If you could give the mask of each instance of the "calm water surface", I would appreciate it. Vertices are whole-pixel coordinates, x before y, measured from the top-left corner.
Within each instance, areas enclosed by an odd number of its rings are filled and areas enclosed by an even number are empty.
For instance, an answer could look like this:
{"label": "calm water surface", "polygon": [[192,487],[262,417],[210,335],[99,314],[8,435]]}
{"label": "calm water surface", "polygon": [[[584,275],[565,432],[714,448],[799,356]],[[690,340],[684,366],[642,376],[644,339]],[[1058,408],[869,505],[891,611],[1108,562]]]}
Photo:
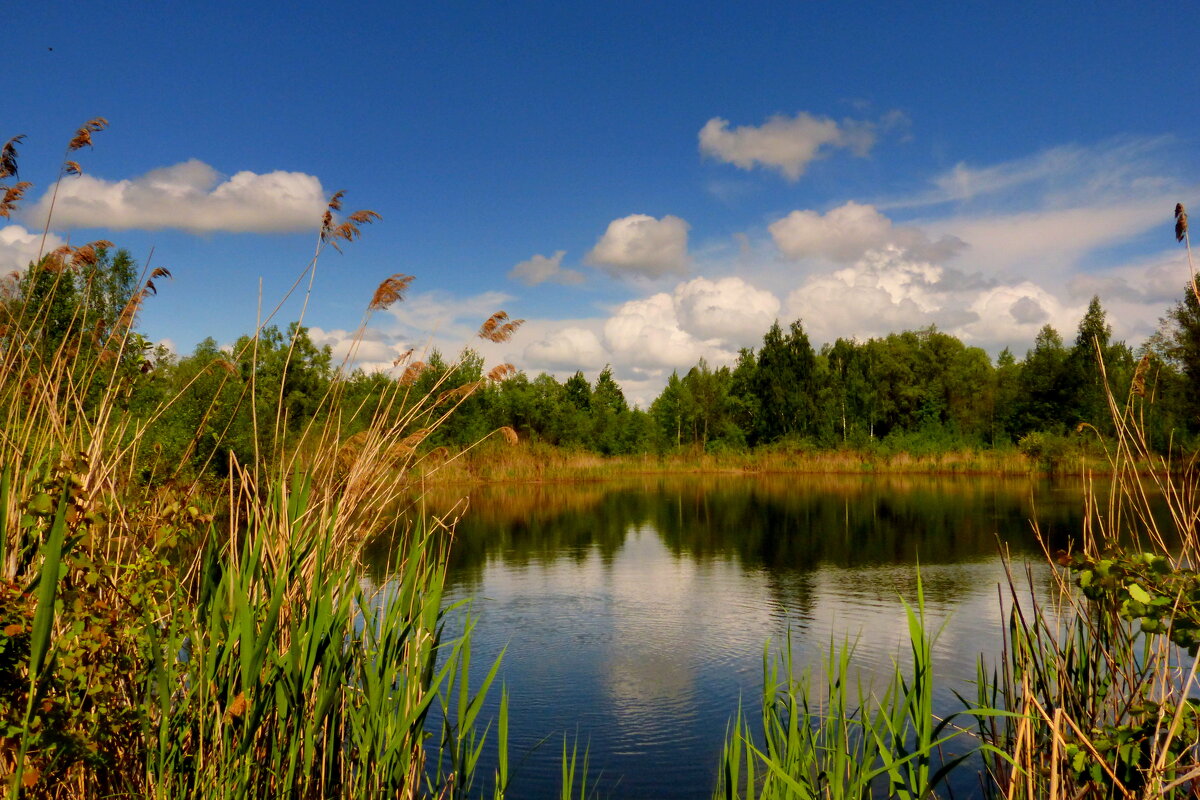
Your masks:
{"label": "calm water surface", "polygon": [[[795,668],[819,674],[829,646],[855,642],[855,667],[868,681],[905,659],[903,598],[914,601],[919,562],[931,630],[942,629],[934,649],[940,708],[956,710],[955,690],[971,697],[977,657],[998,654],[1004,613],[997,593],[1005,571],[997,552],[1002,542],[1019,561],[1028,555],[1036,582],[1047,581],[1031,519],[1056,547],[1081,529],[1081,485],[986,478],[885,478],[785,476],[693,480],[661,479],[619,483],[488,487],[429,496],[430,509],[446,508],[464,496],[469,502],[452,554],[449,599],[471,599],[474,672],[481,673],[504,650],[500,676],[510,693],[511,797],[555,797],[564,735],[587,749],[601,797],[705,797],[711,793],[726,727],[742,697],[753,714],[761,685],[764,645],[783,647],[790,632]],[[495,717],[500,693],[494,691],[488,715]],[[479,775],[490,783],[491,760]]]}

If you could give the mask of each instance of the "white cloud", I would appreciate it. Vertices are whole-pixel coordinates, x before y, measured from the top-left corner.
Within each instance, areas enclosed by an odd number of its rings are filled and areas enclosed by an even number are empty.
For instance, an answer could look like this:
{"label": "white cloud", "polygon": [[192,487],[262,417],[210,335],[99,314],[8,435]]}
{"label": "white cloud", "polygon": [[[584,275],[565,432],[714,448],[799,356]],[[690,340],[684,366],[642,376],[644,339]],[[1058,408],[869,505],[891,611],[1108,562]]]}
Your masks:
{"label": "white cloud", "polygon": [[489,291],[463,297],[440,291],[411,294],[402,302],[392,306],[385,312],[398,322],[398,333],[407,340],[424,341],[434,336],[438,341],[456,340],[459,348],[465,344],[477,348],[488,343],[475,338],[479,327],[491,314],[505,309],[514,298],[510,294],[494,291]]}
{"label": "white cloud", "polygon": [[519,329],[511,341],[496,343],[477,337],[479,326],[494,312],[502,310],[513,297],[499,292],[488,292],[462,297],[443,292],[425,292],[413,294],[371,318],[371,324],[359,334],[359,341],[355,342],[356,331],[309,325],[310,335],[317,346],[331,346],[335,366],[344,362],[351,368],[360,368],[369,371],[391,371],[396,358],[410,350],[414,351],[413,358],[424,360],[436,348],[447,361],[455,358],[467,347],[483,357],[488,365],[516,361],[516,343],[527,340],[525,328]]}
{"label": "white cloud", "polygon": [[658,220],[645,214],[635,214],[612,221],[604,234],[585,258],[585,262],[604,268],[614,275],[634,275],[652,278],[685,273],[688,265],[687,248],[688,222],[669,214]]}
{"label": "white cloud", "polygon": [[719,340],[725,346],[747,346],[755,344],[778,316],[781,304],[778,298],[770,292],[756,288],[739,277],[726,277],[716,280],[698,278],[677,287],[673,298],[677,319],[681,327],[702,340]]}
{"label": "white cloud", "polygon": [[971,343],[1008,343],[1018,356],[1032,346],[1039,330],[1049,323],[1067,340],[1071,339],[1073,332],[1085,310],[1085,306],[1067,306],[1048,290],[1030,281],[1024,281],[1016,284],[997,286],[980,293],[970,304],[970,310],[977,319],[952,332]]}
{"label": "white cloud", "polygon": [[1073,144],[1053,147],[1031,155],[985,166],[974,166],[963,161],[931,179],[935,189],[889,204],[890,207],[930,205],[949,202],[962,202],[1036,186],[1059,197],[1060,202],[1096,202],[1116,196],[1127,196],[1131,190],[1152,191],[1164,189],[1164,178],[1155,176],[1157,155],[1172,143],[1172,137],[1119,137],[1088,146]]}
{"label": "white cloud", "polygon": [[709,120],[698,134],[700,153],[748,170],[757,165],[777,169],[792,181],[799,179],[812,161],[825,156],[831,148],[846,148],[860,156],[868,154],[875,141],[874,125],[845,119],[841,124],[831,118],[814,116],[800,111],[795,117],[776,115],[760,126],[740,126],[731,130],[729,121],[718,117]]}
{"label": "white cloud", "polygon": [[604,324],[604,338],[614,357],[614,363],[639,373],[664,369],[686,369],[703,357],[711,362],[722,363],[732,359],[733,353],[720,347],[718,342],[701,340],[681,328],[674,299],[669,293],[658,293],[647,298],[629,301],[620,306]]}
{"label": "white cloud", "polygon": [[[0,272],[23,271],[28,267],[29,263],[37,259],[42,242],[42,233],[38,231],[31,231],[19,225],[13,224],[0,228]],[[48,233],[42,253],[50,252],[65,244],[64,240],[52,233]]]}
{"label": "white cloud", "polygon": [[700,278],[678,284],[672,292],[662,292],[624,302],[605,319],[555,323],[547,320],[533,322],[540,336],[524,350],[521,366],[560,372],[597,369],[605,364],[612,364],[624,386],[638,386],[646,397],[652,399],[671,370],[687,371],[702,357],[715,366],[733,362],[738,347],[755,345],[778,314],[781,303],[773,293],[760,289],[737,277],[727,277],[715,280]]}
{"label": "white cloud", "polygon": [[1020,355],[1031,346],[1042,325],[1052,324],[1065,338],[1070,338],[1087,304],[1061,300],[1062,290],[1028,280],[999,283],[912,258],[895,247],[871,252],[851,266],[809,278],[789,295],[786,306],[791,318],[800,318],[816,347],[840,337],[863,339],[934,325],[970,345],[982,347],[994,353],[1007,345]]}
{"label": "white cloud", "polygon": [[524,359],[532,368],[553,371],[572,371],[581,369],[586,370],[599,368],[610,361],[610,355],[592,330],[579,327],[566,327],[554,331],[547,336],[528,345],[523,352]]}
{"label": "white cloud", "polygon": [[575,270],[562,268],[562,261],[566,251],[560,250],[555,252],[553,256],[549,258],[538,254],[527,260],[517,263],[508,274],[509,278],[518,280],[528,285],[534,285],[546,282],[552,282],[564,284],[578,284],[584,280],[583,274]]}
{"label": "white cloud", "polygon": [[355,332],[342,329],[334,329],[326,330],[313,325],[309,330],[310,337],[318,347],[330,346],[332,353],[332,363],[336,366],[345,364],[351,368],[360,368],[368,372],[387,371],[393,369],[393,362],[410,347],[405,341],[375,328],[368,328],[362,332],[359,339],[355,342]]}
{"label": "white cloud", "polygon": [[[99,227],[111,229],[152,229],[175,228],[195,233],[222,232],[281,232],[317,229],[327,201],[318,178],[303,173],[281,171],[259,174],[244,170],[223,181],[215,168],[194,159],[171,166],[160,168],[133,179],[109,181],[89,175],[64,178],[59,184],[53,220],[57,227]],[[50,187],[30,212],[31,219],[46,220],[54,187]]]}
{"label": "white cloud", "polygon": [[1172,304],[1184,295],[1184,287],[1191,277],[1185,256],[1180,246],[1145,259],[1106,270],[1075,275],[1067,282],[1067,289],[1073,299],[1085,300],[1097,294],[1106,302],[1111,300],[1137,303]]}
{"label": "white cloud", "polygon": [[947,236],[934,243],[919,229],[908,227],[896,227],[888,217],[880,213],[874,206],[851,201],[822,215],[812,210],[796,210],[769,225],[768,229],[779,250],[788,258],[797,260],[809,257],[821,257],[840,262],[854,261],[868,251],[891,245],[902,247],[914,257],[929,260],[942,260],[961,250],[962,242],[955,237]]}
{"label": "white cloud", "polygon": [[925,326],[934,321],[932,315],[942,309],[943,302],[937,285],[944,275],[944,269],[927,262],[911,260],[898,248],[891,247],[868,253],[854,265],[829,273],[812,276],[790,294],[787,303],[790,319],[800,318],[816,347],[840,337],[862,339]]}
{"label": "white cloud", "polygon": [[1074,268],[1088,253],[1125,242],[1156,227],[1169,230],[1169,212],[1175,202],[1166,196],[1100,205],[1087,205],[1005,214],[947,218],[923,224],[927,230],[952,234],[967,243],[972,268],[991,271],[1015,270],[1021,272],[1035,270],[1039,275]]}

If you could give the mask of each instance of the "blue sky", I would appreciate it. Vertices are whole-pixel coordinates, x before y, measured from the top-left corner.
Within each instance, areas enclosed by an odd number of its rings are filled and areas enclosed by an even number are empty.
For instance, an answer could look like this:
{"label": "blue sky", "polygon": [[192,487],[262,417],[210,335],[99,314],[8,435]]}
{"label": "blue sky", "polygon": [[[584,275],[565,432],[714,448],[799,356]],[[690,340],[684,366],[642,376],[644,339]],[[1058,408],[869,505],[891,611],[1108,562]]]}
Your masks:
{"label": "blue sky", "polygon": [[[384,217],[341,254],[323,254],[304,322],[342,355],[376,284],[395,271],[417,276],[406,301],[374,317],[356,358],[367,367],[383,367],[409,347],[477,345],[489,361],[560,374],[612,365],[633,399],[649,399],[673,369],[731,360],[738,347],[757,344],[770,320],[801,318],[816,343],[934,324],[994,353],[1007,344],[1022,354],[1047,321],[1069,338],[1092,293],[1101,295],[1118,336],[1140,343],[1181,291],[1187,268],[1171,234],[1173,204],[1196,199],[1198,103],[1194,16],[1164,4],[995,4],[669,3],[356,4],[349,11],[311,3],[43,3],[5,10],[13,41],[0,141],[22,133],[21,178],[35,183],[20,214],[0,227],[0,268],[19,269],[35,252],[65,143],[84,120],[104,115],[111,126],[77,156],[85,177],[64,179],[50,226],[52,242],[110,239],[176,276],[142,312],[143,329],[186,353],[206,334],[226,343],[254,326],[258,303],[272,307],[311,256],[323,197],[344,188],[348,209],[371,208]],[[482,318],[500,308],[528,321],[511,343],[493,346],[470,338]]]}

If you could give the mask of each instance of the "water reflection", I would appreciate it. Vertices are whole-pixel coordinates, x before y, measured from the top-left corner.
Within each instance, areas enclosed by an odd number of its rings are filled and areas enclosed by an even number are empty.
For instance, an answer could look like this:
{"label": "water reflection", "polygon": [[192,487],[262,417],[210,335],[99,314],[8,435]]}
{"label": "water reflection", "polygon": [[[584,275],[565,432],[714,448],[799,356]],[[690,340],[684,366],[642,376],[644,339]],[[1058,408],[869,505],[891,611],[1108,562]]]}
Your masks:
{"label": "water reflection", "polygon": [[[795,665],[820,677],[824,651],[845,641],[855,641],[855,668],[867,683],[901,658],[905,616],[900,597],[914,598],[919,560],[930,625],[944,628],[933,654],[941,682],[937,701],[949,709],[956,691],[969,693],[978,653],[997,653],[1004,614],[996,590],[1005,573],[997,554],[1001,542],[1016,554],[1041,554],[1029,521],[1036,514],[1053,547],[1080,528],[1080,486],[1072,484],[1037,484],[1024,480],[767,476],[688,480],[651,479],[615,484],[500,486],[430,493],[423,500],[427,513],[450,508],[466,495],[470,508],[458,526],[452,552],[449,596],[473,599],[475,663],[496,657],[506,647],[501,675],[511,693],[510,750],[518,796],[553,796],[562,739],[540,746],[545,736],[577,735],[588,746],[604,797],[698,797],[709,793],[726,724],[743,696],[752,703],[760,684],[764,642],[792,640]],[[389,548],[382,541],[372,550],[373,564],[385,565]]]}

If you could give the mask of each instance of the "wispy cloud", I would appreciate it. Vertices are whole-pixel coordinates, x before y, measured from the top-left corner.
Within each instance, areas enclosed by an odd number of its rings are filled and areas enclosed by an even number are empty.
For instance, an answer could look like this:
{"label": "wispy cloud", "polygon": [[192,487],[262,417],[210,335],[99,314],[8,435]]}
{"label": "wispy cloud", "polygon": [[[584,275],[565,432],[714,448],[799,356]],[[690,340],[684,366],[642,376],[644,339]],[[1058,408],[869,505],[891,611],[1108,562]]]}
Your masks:
{"label": "wispy cloud", "polygon": [[1165,152],[1175,141],[1173,136],[1118,137],[1090,145],[1069,144],[1048,148],[1028,156],[988,165],[972,165],[963,161],[931,178],[930,187],[907,197],[881,201],[876,204],[881,209],[910,208],[976,200],[1012,194],[1018,190],[1033,191],[1047,202],[1059,205],[1096,202],[1161,190],[1173,182],[1165,165]]}
{"label": "wispy cloud", "polygon": [[923,225],[935,233],[946,233],[960,238],[969,247],[962,260],[978,270],[997,273],[1006,271],[1040,275],[1077,268],[1088,255],[1098,250],[1119,244],[1160,226],[1167,230],[1174,201],[1172,195],[1163,195],[1111,204],[1082,206],[1007,214],[956,216]]}

